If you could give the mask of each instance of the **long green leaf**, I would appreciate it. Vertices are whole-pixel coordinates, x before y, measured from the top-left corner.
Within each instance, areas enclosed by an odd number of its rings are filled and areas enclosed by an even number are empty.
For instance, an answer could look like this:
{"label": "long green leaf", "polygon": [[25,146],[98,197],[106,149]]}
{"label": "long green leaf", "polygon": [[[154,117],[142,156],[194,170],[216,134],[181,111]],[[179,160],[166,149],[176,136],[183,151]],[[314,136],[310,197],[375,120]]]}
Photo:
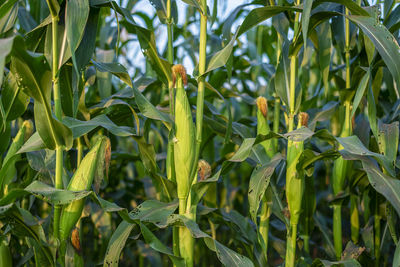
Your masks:
{"label": "long green leaf", "polygon": [[277,154],[271,161],[255,169],[254,170],[250,178],[249,188],[248,195],[250,209],[250,213],[251,217],[256,224],[257,221],[257,214],[259,207],[261,201],[264,195],[269,184],[269,180],[275,170],[277,166],[283,159],[282,155]]}
{"label": "long green leaf", "polygon": [[376,21],[374,18],[370,17],[351,15],[347,17],[353,22],[357,24],[362,30],[373,42],[377,50],[386,64],[394,79],[397,85],[397,98],[400,98],[400,48],[394,36],[390,33],[386,27]]}

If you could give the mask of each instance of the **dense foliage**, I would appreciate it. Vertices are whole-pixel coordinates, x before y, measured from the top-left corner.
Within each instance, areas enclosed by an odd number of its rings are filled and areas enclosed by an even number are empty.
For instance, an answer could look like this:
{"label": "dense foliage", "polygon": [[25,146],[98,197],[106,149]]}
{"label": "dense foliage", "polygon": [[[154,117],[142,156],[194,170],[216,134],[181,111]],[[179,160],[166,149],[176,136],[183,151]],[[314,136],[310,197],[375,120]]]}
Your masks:
{"label": "dense foliage", "polygon": [[398,156],[400,107],[400,4],[395,0],[267,0],[261,1],[187,0],[3,0],[0,7],[0,266],[288,266],[400,266],[400,161]]}

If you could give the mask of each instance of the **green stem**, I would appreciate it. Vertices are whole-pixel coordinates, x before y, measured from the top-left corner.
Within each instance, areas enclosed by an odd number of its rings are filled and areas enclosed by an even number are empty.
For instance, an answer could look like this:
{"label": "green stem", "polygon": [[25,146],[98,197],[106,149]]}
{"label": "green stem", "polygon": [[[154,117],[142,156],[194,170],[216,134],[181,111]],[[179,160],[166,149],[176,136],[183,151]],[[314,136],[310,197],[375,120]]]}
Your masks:
{"label": "green stem", "polygon": [[[52,65],[53,92],[54,100],[54,106],[56,118],[60,121],[62,118],[62,114],[60,92],[59,80],[58,71],[59,61],[58,38],[58,24],[59,18],[57,14],[56,16],[52,16]],[[63,187],[62,177],[63,167],[63,147],[59,145],[56,149],[56,162],[55,181],[55,185],[56,189],[62,189]],[[61,210],[61,205],[56,205],[54,209],[54,214],[53,233],[55,238],[59,238],[59,221]]]}
{"label": "green stem", "polygon": [[310,236],[309,235],[305,235],[303,236],[304,244],[304,251],[308,254],[310,254],[310,250],[309,245]]}
{"label": "green stem", "polygon": [[[56,160],[55,181],[55,185],[56,189],[62,189],[63,187],[62,177],[63,167],[63,151],[62,147],[58,147],[56,150]],[[55,205],[54,212],[54,216],[53,233],[55,238],[59,238],[59,222],[61,211],[62,206],[60,205]]]}
{"label": "green stem", "polygon": [[375,197],[374,226],[374,248],[375,262],[375,266],[379,266],[380,253],[381,239],[381,225],[380,223],[381,217],[379,213],[379,196],[377,192],[375,192]]}
{"label": "green stem", "polygon": [[287,247],[286,254],[285,267],[294,267],[295,265],[296,246],[297,232],[297,224],[291,224],[288,232],[287,241]]}
{"label": "green stem", "polygon": [[289,116],[288,133],[294,130],[294,126],[295,106],[295,95],[296,79],[297,59],[296,55],[291,57],[290,68],[290,72],[291,70],[290,77],[290,96],[289,105],[290,109]]}
{"label": "green stem", "polygon": [[[179,229],[179,243],[180,253],[181,257],[185,260],[186,267],[192,267],[194,264],[194,239],[191,234],[190,230],[186,227],[182,225]],[[179,202],[179,214],[184,216],[190,219],[194,219],[192,215],[189,210],[187,211],[186,206],[187,200],[186,198],[182,199],[180,197]]]}
{"label": "green stem", "polygon": [[342,247],[342,235],[341,216],[341,205],[334,205],[333,210],[333,227],[334,245],[335,249],[336,259],[339,260],[341,259]]}
{"label": "green stem", "polygon": [[[195,162],[194,166],[192,170],[191,176],[192,178],[196,174],[199,157],[200,153],[200,149],[202,140],[203,116],[204,102],[205,80],[205,76],[204,76],[206,65],[206,53],[207,31],[207,14],[201,13],[200,24],[200,33],[199,56],[199,71],[198,88],[196,108],[196,137],[195,158]],[[201,0],[201,5],[203,10],[207,10],[207,5],[206,0]]]}
{"label": "green stem", "polygon": [[[277,133],[279,132],[280,114],[280,98],[277,96],[275,96],[274,114],[273,128],[273,132]],[[273,141],[273,145],[274,151],[278,151],[278,139],[274,138]]]}
{"label": "green stem", "polygon": [[62,112],[60,92],[58,69],[59,65],[59,59],[58,38],[58,23],[59,19],[57,15],[56,17],[52,17],[52,68],[53,90],[54,101],[55,115],[57,119],[61,120],[62,118]]}
{"label": "green stem", "polygon": [[173,23],[171,15],[171,0],[168,0],[167,3],[167,30],[168,38],[167,55],[167,59],[172,65],[173,61]]}
{"label": "green stem", "polygon": [[[346,44],[345,51],[346,70],[346,89],[349,89],[351,86],[350,67],[350,30],[349,21],[346,17],[345,22],[345,46]],[[346,9],[346,15],[349,15],[349,12],[347,8]]]}

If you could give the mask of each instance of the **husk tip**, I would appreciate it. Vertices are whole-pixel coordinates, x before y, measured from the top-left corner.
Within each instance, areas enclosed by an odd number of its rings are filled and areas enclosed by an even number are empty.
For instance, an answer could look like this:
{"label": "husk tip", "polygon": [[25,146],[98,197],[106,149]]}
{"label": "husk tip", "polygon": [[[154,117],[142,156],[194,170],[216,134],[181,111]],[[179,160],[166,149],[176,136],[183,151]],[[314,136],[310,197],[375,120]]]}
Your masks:
{"label": "husk tip", "polygon": [[264,117],[267,117],[268,108],[267,99],[265,97],[259,96],[256,101],[257,107],[260,110]]}
{"label": "husk tip", "polygon": [[299,115],[299,122],[301,126],[308,127],[308,123],[309,117],[308,113],[304,112],[300,112]]}
{"label": "husk tip", "polygon": [[210,164],[206,161],[202,159],[198,161],[198,172],[200,181],[207,179],[211,174],[211,168]]}
{"label": "husk tip", "polygon": [[173,84],[175,87],[175,83],[178,75],[182,78],[183,83],[186,87],[187,83],[187,77],[186,70],[183,65],[179,64],[172,66],[172,72]]}

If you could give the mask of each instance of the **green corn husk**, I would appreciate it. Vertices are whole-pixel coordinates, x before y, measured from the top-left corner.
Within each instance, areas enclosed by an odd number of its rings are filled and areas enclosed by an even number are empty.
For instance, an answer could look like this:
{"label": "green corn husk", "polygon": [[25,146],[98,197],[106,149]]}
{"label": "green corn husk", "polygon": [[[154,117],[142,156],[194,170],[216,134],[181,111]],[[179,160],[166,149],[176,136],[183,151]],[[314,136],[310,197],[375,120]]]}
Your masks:
{"label": "green corn husk", "polygon": [[[270,133],[270,128],[268,122],[268,107],[266,98],[262,97],[258,97],[256,102],[257,106],[257,134],[259,134],[266,135]],[[269,158],[272,158],[275,154],[274,144],[272,139],[269,139],[264,141],[260,143],[264,148]]]}
{"label": "green corn husk", "polygon": [[[84,158],[71,179],[67,189],[73,191],[90,190],[93,182],[98,183],[102,180],[105,166],[107,174],[108,165],[110,158],[110,140],[106,137],[100,137],[92,148]],[[61,241],[66,241],[81,215],[84,205],[84,198],[79,200],[76,200],[64,206],[62,209],[60,220],[60,237]]]}
{"label": "green corn husk", "polygon": [[4,242],[6,241],[0,241],[0,266],[4,266],[5,267],[9,266],[13,266],[12,262],[12,258],[8,245]]}
{"label": "green corn husk", "polygon": [[[179,214],[186,216],[190,219],[194,220],[195,214],[191,213],[190,206],[189,194],[191,185],[194,179],[190,177],[194,162],[195,154],[195,134],[190,105],[183,85],[186,84],[186,71],[182,65],[175,65],[172,70],[173,74],[174,82],[176,85],[175,112],[175,128],[174,151],[175,174],[177,186],[177,192],[179,200]],[[185,259],[186,266],[193,266],[194,252],[194,239],[189,230],[185,227],[179,227],[179,246],[180,256]]]}
{"label": "green corn husk", "polygon": [[[268,248],[268,242],[269,222],[272,210],[272,193],[270,188],[267,188],[263,198],[262,203],[260,218],[259,232],[262,239],[262,243],[264,244],[263,252],[265,260],[267,260]],[[257,134],[266,135],[270,133],[270,129],[268,121],[268,110],[267,99],[262,96],[258,97],[256,102],[257,106]],[[268,157],[271,158],[275,155],[276,151],[272,138],[264,141],[259,144],[263,146]]]}
{"label": "green corn husk", "polygon": [[179,199],[187,199],[192,181],[190,176],[191,170],[193,166],[195,142],[195,136],[194,127],[190,105],[184,88],[184,84],[186,80],[186,73],[182,65],[175,65],[174,70],[176,79],[176,89],[175,112],[175,128],[174,151],[175,174],[177,185],[177,193]]}
{"label": "green corn husk", "polygon": [[[290,267],[294,266],[296,249],[297,227],[302,209],[302,201],[305,185],[304,174],[302,177],[297,171],[296,166],[301,155],[304,149],[304,142],[291,140],[288,140],[287,155],[286,186],[286,194],[290,215],[290,228],[288,232],[286,256],[286,266]],[[299,115],[298,129],[308,124],[308,114],[302,111]]]}

